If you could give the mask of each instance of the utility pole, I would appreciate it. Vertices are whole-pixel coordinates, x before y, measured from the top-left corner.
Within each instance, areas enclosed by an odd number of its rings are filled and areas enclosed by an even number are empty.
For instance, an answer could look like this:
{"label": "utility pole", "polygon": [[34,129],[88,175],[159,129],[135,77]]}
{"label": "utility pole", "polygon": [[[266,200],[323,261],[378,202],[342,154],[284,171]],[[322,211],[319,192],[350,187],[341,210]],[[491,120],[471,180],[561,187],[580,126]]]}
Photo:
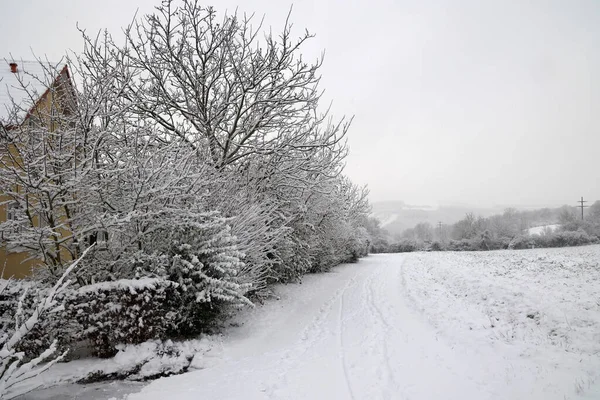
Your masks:
{"label": "utility pole", "polygon": [[442,232],[443,232],[442,230],[442,226],[443,224],[440,220],[438,223],[439,235],[440,241],[444,242],[444,238]]}
{"label": "utility pole", "polygon": [[580,198],[582,199],[577,202],[581,204],[577,207],[580,208],[581,208],[581,216],[582,222],[584,219],[584,208],[589,206],[583,204],[588,202],[583,200],[585,199],[582,197]]}

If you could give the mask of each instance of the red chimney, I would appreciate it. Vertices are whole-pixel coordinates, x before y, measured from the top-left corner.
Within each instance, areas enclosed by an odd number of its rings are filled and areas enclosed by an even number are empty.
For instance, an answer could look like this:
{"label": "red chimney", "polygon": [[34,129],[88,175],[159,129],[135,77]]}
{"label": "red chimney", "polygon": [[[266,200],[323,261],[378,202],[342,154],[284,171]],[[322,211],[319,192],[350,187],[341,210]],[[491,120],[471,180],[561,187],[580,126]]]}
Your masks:
{"label": "red chimney", "polygon": [[11,69],[12,74],[13,73],[17,73],[17,70],[18,64],[13,62],[9,64]]}

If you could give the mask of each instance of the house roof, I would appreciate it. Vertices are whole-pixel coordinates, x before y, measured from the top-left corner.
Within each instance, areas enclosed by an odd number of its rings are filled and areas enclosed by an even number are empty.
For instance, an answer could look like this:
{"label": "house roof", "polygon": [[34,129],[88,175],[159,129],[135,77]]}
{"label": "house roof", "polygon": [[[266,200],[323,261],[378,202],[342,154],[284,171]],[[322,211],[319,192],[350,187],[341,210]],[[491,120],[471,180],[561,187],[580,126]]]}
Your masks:
{"label": "house roof", "polygon": [[[23,120],[34,105],[46,92],[60,72],[60,63],[33,61],[27,61],[10,58],[0,58],[0,123],[9,124],[17,124]],[[11,71],[11,63],[17,63],[17,73]]]}

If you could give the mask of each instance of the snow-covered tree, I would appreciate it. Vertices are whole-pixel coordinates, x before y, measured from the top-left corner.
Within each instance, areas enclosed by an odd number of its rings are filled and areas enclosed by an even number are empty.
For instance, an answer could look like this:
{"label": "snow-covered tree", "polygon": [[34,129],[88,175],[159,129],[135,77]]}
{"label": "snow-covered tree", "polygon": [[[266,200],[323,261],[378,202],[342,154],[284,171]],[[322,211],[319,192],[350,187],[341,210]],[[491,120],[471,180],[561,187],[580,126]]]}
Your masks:
{"label": "snow-covered tree", "polygon": [[307,32],[297,39],[292,37],[291,24],[287,19],[279,36],[262,31],[262,23],[236,14],[220,17],[212,7],[204,7],[198,0],[185,0],[178,4],[172,0],[166,0],[158,7],[155,13],[133,23],[126,32],[126,46],[120,49],[130,67],[136,71],[137,79],[133,80],[128,95],[132,97],[137,112],[167,134],[180,138],[217,168],[237,163],[252,156],[277,155],[282,159],[316,148],[336,148],[337,152],[344,153],[342,142],[349,125],[343,120],[334,123],[326,113],[320,113],[318,107],[321,93],[318,88],[321,59],[309,64],[303,59],[300,52],[304,45],[312,36]]}
{"label": "snow-covered tree", "polygon": [[[91,242],[97,244],[85,260],[87,268],[75,273],[79,286],[67,313],[109,354],[113,342],[131,343],[165,335],[197,333],[227,304],[250,304],[248,296],[272,283],[297,279],[309,271],[322,271],[343,262],[355,261],[367,252],[371,241],[368,225],[369,208],[366,189],[354,186],[342,173],[347,150],[345,139],[350,119],[334,120],[320,103],[319,75],[322,59],[308,64],[299,53],[311,35],[306,33],[294,40],[288,19],[279,35],[263,34],[261,24],[252,27],[252,19],[229,15],[219,17],[216,11],[193,0],[165,0],[153,15],[137,19],[125,30],[125,45],[116,44],[107,31],[91,37],[84,30],[85,50],[68,58],[73,76],[73,106],[69,113],[51,114],[57,120],[51,125],[30,125],[2,132],[4,143],[20,150],[0,167],[0,190],[15,202],[14,218],[3,225],[6,242],[24,248],[41,261],[38,277],[54,282]],[[119,325],[119,308],[137,311],[127,314],[127,328],[102,330],[96,326],[115,327]],[[121,295],[132,285],[138,289],[129,296]],[[136,322],[153,325],[144,330]],[[161,321],[158,317],[162,312],[170,316]]]}

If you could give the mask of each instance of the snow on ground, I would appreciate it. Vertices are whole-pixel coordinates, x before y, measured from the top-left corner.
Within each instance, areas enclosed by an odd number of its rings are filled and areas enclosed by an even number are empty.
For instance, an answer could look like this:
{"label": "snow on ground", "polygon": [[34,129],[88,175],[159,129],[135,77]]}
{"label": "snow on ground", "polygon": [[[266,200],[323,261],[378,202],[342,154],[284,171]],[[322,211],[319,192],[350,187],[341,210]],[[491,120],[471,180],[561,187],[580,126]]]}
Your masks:
{"label": "snow on ground", "polygon": [[410,301],[430,322],[442,334],[451,342],[471,345],[472,349],[488,347],[500,350],[504,357],[515,360],[520,369],[519,374],[532,375],[535,379],[530,383],[548,394],[545,398],[600,398],[600,245],[571,248],[511,251],[415,254],[410,259],[410,268],[405,268],[405,286]]}
{"label": "snow on ground", "polygon": [[275,288],[280,300],[272,301],[243,315],[244,323],[224,337],[221,357],[206,361],[204,369],[155,381],[136,393],[128,395],[127,400],[180,399],[461,399],[600,399],[600,268],[600,245],[578,248],[466,253],[427,253],[370,256],[356,264],[335,268],[331,273],[305,277],[303,284]]}
{"label": "snow on ground", "polygon": [[[485,252],[460,252],[420,253],[370,256],[356,264],[340,266],[329,273],[305,277],[302,284],[275,287],[278,299],[241,313],[225,336],[197,342],[198,354],[191,366],[196,371],[155,381],[142,388],[139,383],[113,382],[85,385],[65,384],[26,395],[22,399],[49,400],[85,398],[99,400],[112,399],[145,400],[164,399],[392,399],[600,399],[600,245],[575,248]],[[61,364],[33,382],[47,386],[60,381],[71,382],[96,370],[121,370],[147,359],[145,372],[159,371],[164,362],[153,357],[152,344],[132,346],[113,360],[83,360]],[[169,357],[167,363],[179,362]]]}
{"label": "snow on ground", "polygon": [[[127,345],[122,347],[115,357],[108,359],[86,358],[58,364],[32,379],[16,385],[11,393],[28,393],[16,399],[43,399],[47,400],[70,399],[105,399],[139,390],[140,383],[131,381],[141,381],[166,372],[176,373],[189,368],[204,368],[205,359],[212,357],[219,352],[219,345],[213,337],[205,337],[201,339],[179,342],[165,341],[167,342],[151,341],[136,345]],[[122,376],[129,374],[128,381],[101,382],[83,385],[74,383],[99,373],[110,376]],[[37,389],[30,393],[33,388]]]}
{"label": "snow on ground", "polygon": [[82,385],[74,383],[66,383],[28,393],[15,399],[16,400],[92,400],[121,399],[129,393],[138,392],[145,383],[140,382],[124,381],[113,381],[111,382],[104,382]]}
{"label": "snow on ground", "polygon": [[528,229],[527,232],[530,235],[540,235],[547,231],[553,232],[557,230],[561,227],[560,226],[559,224],[555,224],[551,225],[547,225],[534,227]]}

